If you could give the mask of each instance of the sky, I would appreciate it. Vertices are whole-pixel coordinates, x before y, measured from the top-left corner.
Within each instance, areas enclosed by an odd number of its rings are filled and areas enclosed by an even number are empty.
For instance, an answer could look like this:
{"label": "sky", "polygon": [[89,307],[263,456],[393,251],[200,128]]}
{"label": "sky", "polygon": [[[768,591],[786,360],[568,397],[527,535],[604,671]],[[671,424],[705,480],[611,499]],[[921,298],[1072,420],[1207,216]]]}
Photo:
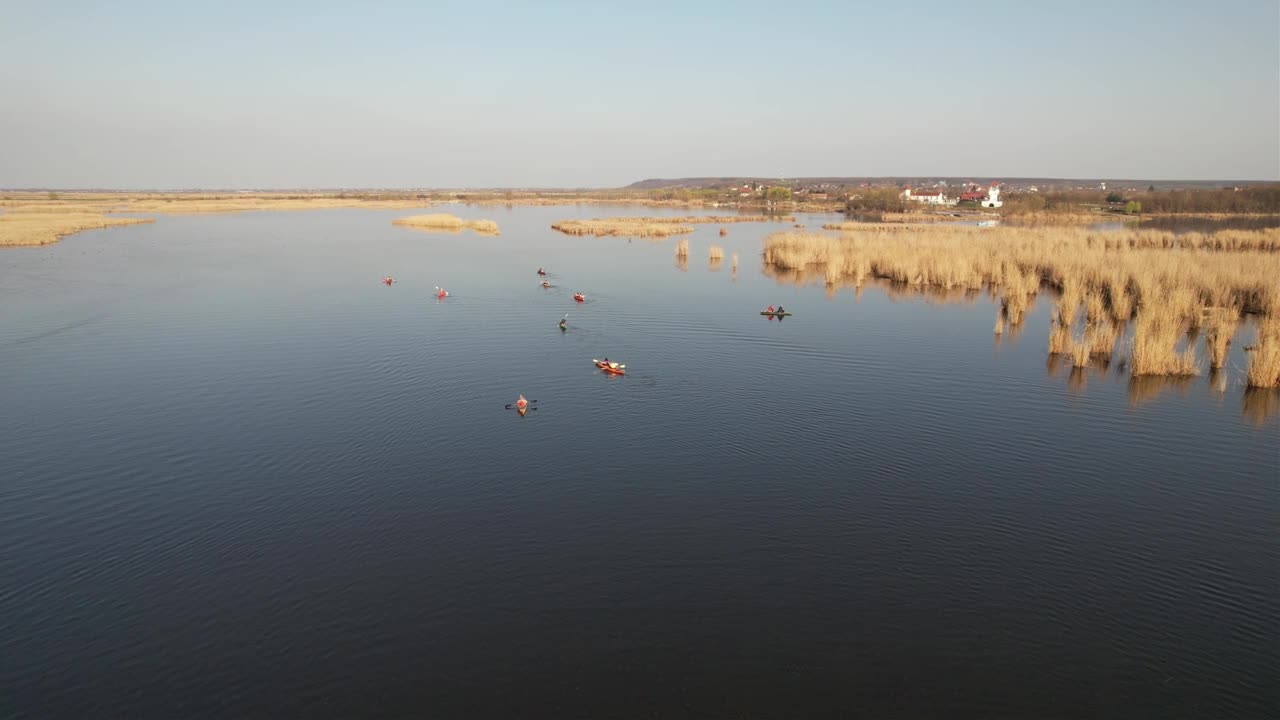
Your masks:
{"label": "sky", "polygon": [[645,178],[707,176],[937,176],[1248,180],[1280,180],[1280,4],[1277,0],[1006,2],[692,2],[322,2],[0,2],[0,188],[311,188],[616,187]]}

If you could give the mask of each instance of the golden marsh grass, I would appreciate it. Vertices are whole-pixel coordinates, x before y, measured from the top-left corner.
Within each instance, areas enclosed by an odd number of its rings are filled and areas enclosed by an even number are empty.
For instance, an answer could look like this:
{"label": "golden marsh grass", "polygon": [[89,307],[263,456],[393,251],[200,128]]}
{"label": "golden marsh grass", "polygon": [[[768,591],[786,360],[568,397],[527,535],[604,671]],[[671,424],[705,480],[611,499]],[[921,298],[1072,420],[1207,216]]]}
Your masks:
{"label": "golden marsh grass", "polygon": [[0,246],[38,245],[51,243],[67,235],[90,229],[153,222],[154,218],[126,218],[113,215],[117,213],[144,214],[187,214],[228,213],[261,210],[302,210],[340,208],[406,208],[425,207],[429,202],[406,194],[381,195],[363,194],[348,197],[343,194],[308,193],[150,193],[86,192],[57,193],[6,192],[0,195]]}
{"label": "golden marsh grass", "polygon": [[439,213],[435,214],[415,215],[394,220],[392,224],[423,230],[434,231],[458,232],[464,229],[470,229],[481,235],[495,236],[500,234],[498,225],[490,220],[466,220],[450,214]]}
{"label": "golden marsh grass", "polygon": [[1205,343],[1210,359],[1210,368],[1215,369],[1222,368],[1225,364],[1230,342],[1236,331],[1239,324],[1240,313],[1237,307],[1213,308],[1205,324]]}
{"label": "golden marsh grass", "polygon": [[1194,347],[1190,342],[1181,353],[1176,347],[1187,329],[1183,319],[1175,308],[1153,306],[1140,310],[1135,321],[1133,337],[1131,343],[1130,361],[1131,373],[1135,376],[1151,375],[1168,376],[1193,376],[1201,373]]}
{"label": "golden marsh grass", "polygon": [[86,230],[154,222],[153,218],[112,217],[98,213],[78,210],[74,212],[21,212],[7,211],[0,214],[0,246],[31,246],[55,243],[63,237]]}
{"label": "golden marsh grass", "polygon": [[[766,264],[788,269],[823,268],[828,277],[856,285],[865,273],[909,285],[980,290],[987,285],[1034,294],[1042,282],[1061,289],[1065,281],[1085,293],[1099,292],[1117,322],[1127,321],[1136,306],[1174,304],[1184,313],[1199,307],[1238,305],[1243,312],[1280,316],[1280,253],[1260,250],[1223,251],[1164,247],[1155,236],[1173,235],[1152,231],[1098,232],[1077,228],[984,228],[961,226],[914,227],[870,224],[837,236],[810,232],[780,232],[766,237],[764,256]],[[1280,230],[1251,231],[1271,237]],[[1131,242],[1130,234],[1144,236],[1143,242]]]}
{"label": "golden marsh grass", "polygon": [[[693,225],[702,224],[789,221],[795,219],[789,216],[746,215],[726,216],[689,216],[619,217],[584,220],[562,220],[552,224],[552,229],[566,234],[579,236],[588,235],[598,236],[659,237],[693,233]],[[726,235],[728,231],[721,227],[721,235]]]}
{"label": "golden marsh grass", "polygon": [[1091,357],[1106,358],[1136,312],[1130,359],[1134,375],[1194,375],[1200,372],[1193,342],[1182,343],[1186,334],[1217,322],[1211,333],[1214,343],[1225,344],[1229,328],[1214,318],[1219,311],[1238,318],[1244,312],[1280,318],[1280,231],[1274,229],[1217,233],[1188,239],[1166,232],[1142,230],[1100,231],[1068,227],[1049,228],[854,224],[840,235],[806,232],[779,232],[765,239],[764,261],[776,277],[823,279],[829,288],[845,285],[861,286],[866,277],[881,278],[907,288],[975,293],[984,289],[1000,295],[1001,316],[1015,329],[1043,284],[1059,291],[1048,351],[1054,354],[1084,354],[1069,331],[1083,306],[1086,325],[1083,340]]}
{"label": "golden marsh grass", "polygon": [[1280,388],[1280,318],[1272,317],[1259,323],[1253,345],[1247,349],[1249,353],[1247,376],[1248,386],[1252,388]]}

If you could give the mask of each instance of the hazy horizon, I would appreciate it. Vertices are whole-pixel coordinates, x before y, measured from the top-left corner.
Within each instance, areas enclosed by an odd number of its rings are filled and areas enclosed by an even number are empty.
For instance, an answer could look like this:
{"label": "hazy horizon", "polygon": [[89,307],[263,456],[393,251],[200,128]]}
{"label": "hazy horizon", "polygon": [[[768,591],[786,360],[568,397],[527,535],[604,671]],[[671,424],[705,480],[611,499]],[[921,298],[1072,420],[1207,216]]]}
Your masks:
{"label": "hazy horizon", "polygon": [[977,6],[921,2],[902,7],[853,8],[812,2],[796,14],[759,2],[638,5],[619,8],[578,2],[531,7],[492,3],[481,8],[390,2],[367,8],[316,3],[263,6],[234,2],[194,9],[158,3],[8,7],[0,35],[0,88],[10,111],[0,114],[5,149],[0,188],[611,188],[654,177],[978,177],[1224,181],[1280,181],[1280,4],[1250,0],[1189,9],[1139,1],[1117,7],[1094,1],[1052,8],[997,2]]}

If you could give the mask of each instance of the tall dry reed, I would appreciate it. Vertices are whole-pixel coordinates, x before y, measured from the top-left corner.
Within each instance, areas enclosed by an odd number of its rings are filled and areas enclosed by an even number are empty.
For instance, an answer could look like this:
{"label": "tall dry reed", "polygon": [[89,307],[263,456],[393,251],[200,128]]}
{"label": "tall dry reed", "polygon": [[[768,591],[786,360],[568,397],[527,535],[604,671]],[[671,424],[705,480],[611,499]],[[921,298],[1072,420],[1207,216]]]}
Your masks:
{"label": "tall dry reed", "polygon": [[1089,347],[1090,356],[1104,361],[1109,361],[1113,353],[1115,345],[1121,333],[1119,328],[1105,319],[1101,319],[1096,323],[1088,325],[1085,332],[1085,337]]}
{"label": "tall dry reed", "polygon": [[675,250],[675,254],[677,258],[687,258],[689,251],[689,242],[687,239],[683,239],[677,242]]}
{"label": "tall dry reed", "polygon": [[[854,268],[864,264],[872,275],[910,285],[979,289],[990,282],[1004,290],[1029,274],[1035,291],[1042,281],[1073,283],[1085,293],[1101,293],[1116,324],[1128,322],[1135,306],[1180,303],[1187,322],[1199,324],[1192,311],[1199,304],[1236,304],[1245,312],[1280,314],[1280,285],[1273,280],[1280,275],[1280,251],[1257,250],[1253,247],[1270,247],[1269,242],[1234,241],[1233,246],[1248,250],[1205,250],[1178,246],[1174,234],[1155,231],[1095,231],[1084,228],[1051,228],[940,226],[935,227],[869,224],[835,235],[807,232],[778,232],[766,238],[765,262],[775,267],[796,270],[811,266],[825,266],[823,276],[855,278]],[[1271,238],[1275,231],[1251,231]]]}
{"label": "tall dry reed", "polygon": [[1131,371],[1134,376],[1152,375],[1179,376],[1199,375],[1200,370],[1193,345],[1180,352],[1176,348],[1185,330],[1184,322],[1175,309],[1152,306],[1139,311],[1135,323],[1130,357]]}
{"label": "tall dry reed", "polygon": [[1280,388],[1280,318],[1270,318],[1258,323],[1255,340],[1249,351],[1249,362],[1247,372],[1248,387],[1257,388]]}
{"label": "tall dry reed", "polygon": [[1234,306],[1224,308],[1213,308],[1210,312],[1206,322],[1205,343],[1210,359],[1210,367],[1214,369],[1222,368],[1226,361],[1231,340],[1234,335],[1239,324],[1240,314],[1239,309]]}
{"label": "tall dry reed", "polygon": [[440,213],[436,214],[416,215],[393,220],[393,224],[431,231],[448,231],[457,232],[467,228],[483,235],[500,235],[499,228],[496,222],[489,220],[466,220],[450,214]]}
{"label": "tall dry reed", "polygon": [[1072,360],[1073,367],[1078,368],[1083,368],[1087,366],[1089,362],[1091,354],[1091,343],[1086,339],[1080,339],[1072,343],[1069,355]]}
{"label": "tall dry reed", "polygon": [[1063,323],[1059,318],[1052,321],[1050,332],[1048,338],[1048,352],[1052,355],[1061,355],[1068,354],[1072,348],[1073,342],[1070,325]]}
{"label": "tall dry reed", "polygon": [[722,247],[715,245],[710,245],[708,251],[709,259],[713,261],[719,261],[723,259],[724,255],[724,251]]}

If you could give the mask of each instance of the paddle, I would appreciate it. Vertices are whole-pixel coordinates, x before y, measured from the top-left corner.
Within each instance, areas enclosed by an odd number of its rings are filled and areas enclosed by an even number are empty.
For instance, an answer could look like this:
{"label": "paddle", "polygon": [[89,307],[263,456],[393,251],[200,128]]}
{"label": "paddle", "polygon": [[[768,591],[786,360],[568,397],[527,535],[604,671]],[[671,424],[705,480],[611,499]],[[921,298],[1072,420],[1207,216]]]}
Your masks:
{"label": "paddle", "polygon": [[[610,364],[609,367],[615,367],[619,369],[625,369],[626,365],[624,364]],[[593,362],[598,364],[601,362],[593,357]]]}

